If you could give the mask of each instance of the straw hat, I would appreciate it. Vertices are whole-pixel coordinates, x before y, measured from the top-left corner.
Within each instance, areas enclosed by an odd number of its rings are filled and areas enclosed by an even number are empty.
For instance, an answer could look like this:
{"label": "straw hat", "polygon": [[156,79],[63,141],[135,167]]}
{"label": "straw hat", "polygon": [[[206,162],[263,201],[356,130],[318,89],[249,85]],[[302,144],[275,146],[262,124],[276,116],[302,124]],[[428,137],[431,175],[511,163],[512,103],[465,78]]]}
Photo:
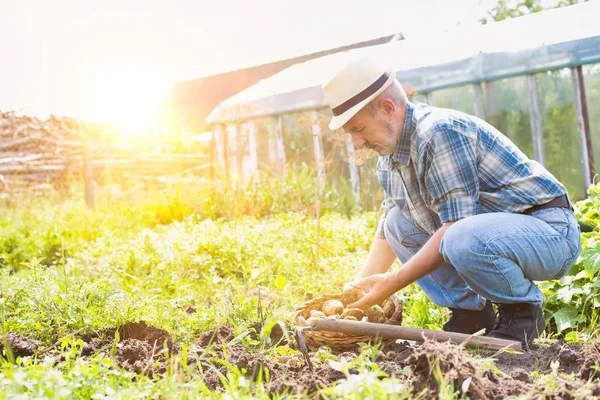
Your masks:
{"label": "straw hat", "polygon": [[395,76],[393,67],[389,64],[381,61],[376,58],[361,58],[350,62],[333,77],[330,81],[323,85],[323,90],[325,101],[331,108],[333,113],[333,117],[330,123],[329,128],[333,130],[340,128],[347,122],[361,109],[373,99],[385,90],[393,81]]}

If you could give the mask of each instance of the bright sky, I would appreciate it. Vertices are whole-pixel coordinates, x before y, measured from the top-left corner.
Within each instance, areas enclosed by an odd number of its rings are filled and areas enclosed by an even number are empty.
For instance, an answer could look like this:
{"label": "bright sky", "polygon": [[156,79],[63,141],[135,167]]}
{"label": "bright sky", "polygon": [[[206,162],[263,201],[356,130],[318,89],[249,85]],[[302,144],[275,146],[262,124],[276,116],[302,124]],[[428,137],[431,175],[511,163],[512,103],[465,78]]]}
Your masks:
{"label": "bright sky", "polygon": [[300,55],[369,39],[401,31],[407,36],[426,35],[454,28],[459,24],[475,24],[496,1],[488,0],[243,0],[0,0],[0,110],[21,110],[43,116],[48,113],[123,124],[134,124],[147,117],[174,83],[181,81]]}

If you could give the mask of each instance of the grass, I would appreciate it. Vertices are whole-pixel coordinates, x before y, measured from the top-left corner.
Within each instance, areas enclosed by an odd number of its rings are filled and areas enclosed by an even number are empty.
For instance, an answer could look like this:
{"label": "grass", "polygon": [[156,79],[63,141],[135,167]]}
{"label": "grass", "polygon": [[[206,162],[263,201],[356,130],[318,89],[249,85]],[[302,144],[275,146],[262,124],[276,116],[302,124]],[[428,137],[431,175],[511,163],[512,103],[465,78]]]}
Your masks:
{"label": "grass", "polygon": [[[93,333],[138,319],[168,331],[186,350],[204,332],[224,324],[232,324],[237,340],[255,352],[273,357],[295,353],[292,349],[272,343],[267,332],[252,337],[250,333],[257,322],[264,320],[268,329],[278,322],[292,324],[292,309],[314,295],[337,292],[359,270],[367,255],[377,219],[376,212],[356,212],[348,199],[336,200],[333,188],[323,190],[321,216],[317,222],[310,174],[302,170],[280,182],[266,181],[264,186],[248,190],[221,187],[156,189],[134,192],[113,189],[99,193],[95,210],[87,209],[82,200],[50,198],[24,200],[0,209],[0,253],[3,265],[0,269],[0,320],[2,332],[17,332],[50,345],[61,342],[61,350],[46,359],[27,358],[12,360],[7,353],[0,361],[0,398],[38,397],[47,398],[186,398],[195,397],[218,398],[271,398],[262,385],[249,380],[244,372],[229,364],[221,378],[225,393],[210,392],[198,367],[189,368],[181,352],[170,358],[168,371],[159,380],[138,376],[117,367],[113,359],[98,355],[87,358],[79,357],[82,344],[72,333]],[[366,361],[370,350],[366,348],[361,359],[350,366],[361,373],[350,374],[335,387],[322,389],[322,396],[332,398],[380,398],[410,396],[410,389],[378,369],[375,363]],[[403,291],[405,306],[404,325],[440,330],[448,311],[435,307],[414,284]],[[454,398],[458,391],[444,383],[443,398]],[[190,305],[198,311],[191,314],[185,311]]]}

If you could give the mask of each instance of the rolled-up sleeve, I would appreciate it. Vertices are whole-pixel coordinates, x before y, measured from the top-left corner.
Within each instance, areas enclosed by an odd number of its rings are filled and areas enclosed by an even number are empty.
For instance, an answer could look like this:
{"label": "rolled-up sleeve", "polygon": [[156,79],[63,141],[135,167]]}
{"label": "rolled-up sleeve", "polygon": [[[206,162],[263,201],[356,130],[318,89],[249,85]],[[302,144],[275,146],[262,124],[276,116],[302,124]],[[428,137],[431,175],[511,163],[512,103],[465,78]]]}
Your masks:
{"label": "rolled-up sleeve", "polygon": [[438,129],[424,146],[422,165],[425,185],[431,199],[430,208],[438,214],[442,223],[456,221],[474,215],[482,213],[482,208],[479,201],[479,182],[477,170],[477,135],[473,132],[466,133],[457,131],[450,125],[445,125]]}

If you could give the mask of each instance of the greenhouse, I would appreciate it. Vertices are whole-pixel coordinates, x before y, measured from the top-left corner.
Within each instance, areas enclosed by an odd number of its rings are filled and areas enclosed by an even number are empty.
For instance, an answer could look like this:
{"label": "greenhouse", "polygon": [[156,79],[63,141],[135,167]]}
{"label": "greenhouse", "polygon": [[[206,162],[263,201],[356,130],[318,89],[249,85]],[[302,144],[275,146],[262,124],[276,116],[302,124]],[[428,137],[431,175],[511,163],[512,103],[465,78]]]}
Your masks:
{"label": "greenhouse", "polygon": [[358,198],[370,203],[368,193],[376,193],[378,184],[372,172],[375,156],[355,150],[347,134],[328,131],[329,109],[324,106],[321,85],[352,57],[384,57],[393,61],[397,76],[413,102],[425,102],[434,106],[452,108],[475,115],[491,123],[518,145],[528,156],[537,160],[566,185],[574,200],[585,198],[585,190],[600,169],[600,34],[597,18],[600,13],[600,2],[587,2],[491,24],[459,29],[442,35],[417,37],[331,55],[293,66],[241,92],[218,105],[207,119],[214,126],[213,135],[218,163],[226,176],[246,182],[258,178],[257,171],[282,171],[286,165],[312,167],[331,184],[353,191]]}

